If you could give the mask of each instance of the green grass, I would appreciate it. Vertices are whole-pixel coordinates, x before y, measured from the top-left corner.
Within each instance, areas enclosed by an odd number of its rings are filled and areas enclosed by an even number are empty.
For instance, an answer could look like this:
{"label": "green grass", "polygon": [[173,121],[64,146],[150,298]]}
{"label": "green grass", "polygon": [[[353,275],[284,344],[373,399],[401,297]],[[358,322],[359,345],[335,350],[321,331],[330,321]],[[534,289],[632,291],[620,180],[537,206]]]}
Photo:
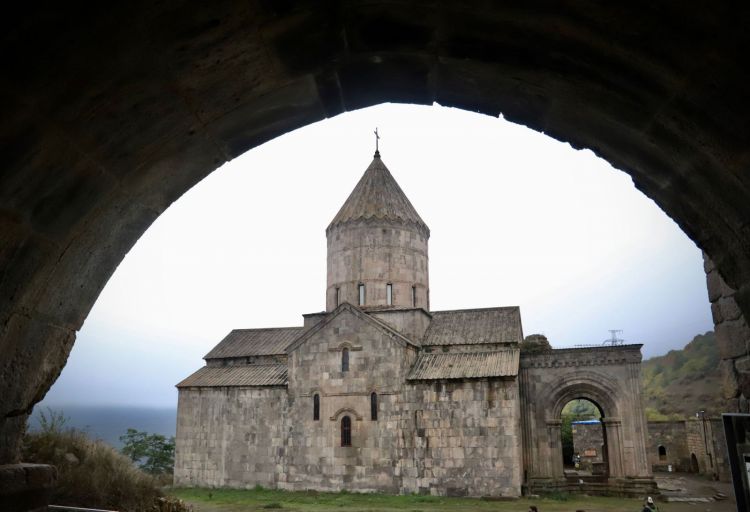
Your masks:
{"label": "green grass", "polygon": [[531,504],[537,505],[540,512],[567,512],[577,510],[615,512],[630,512],[640,510],[641,501],[634,499],[607,497],[567,496],[565,500],[555,499],[522,499],[506,501],[492,501],[473,498],[453,498],[426,496],[395,496],[382,494],[326,493],[312,491],[300,492],[290,492],[258,488],[247,490],[189,488],[173,488],[168,494],[194,504],[196,512],[218,512],[261,511],[271,509],[293,511],[312,511],[335,510],[349,512],[384,512],[391,511],[414,512],[444,511],[466,512],[475,511],[526,512]]}

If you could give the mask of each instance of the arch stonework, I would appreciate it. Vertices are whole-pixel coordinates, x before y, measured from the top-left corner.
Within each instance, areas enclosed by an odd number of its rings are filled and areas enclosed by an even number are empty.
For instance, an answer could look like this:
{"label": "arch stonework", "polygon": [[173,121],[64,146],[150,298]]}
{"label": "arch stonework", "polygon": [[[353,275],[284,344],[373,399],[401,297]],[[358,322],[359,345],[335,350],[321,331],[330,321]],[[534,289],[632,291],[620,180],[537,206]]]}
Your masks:
{"label": "arch stonework", "polygon": [[425,6],[404,0],[328,2],[261,2],[240,6],[231,1],[154,3],[137,1],[77,11],[62,3],[38,9],[20,4],[6,15],[15,22],[0,35],[7,58],[1,83],[4,118],[0,133],[3,162],[0,195],[0,464],[18,462],[20,437],[28,414],[58,377],[83,322],[109,276],[142,233],[180,195],[221,164],[274,137],[324,118],[382,102],[437,103],[513,120],[580,148],[589,148],[632,177],[636,186],[670,215],[709,257],[709,284],[713,283],[717,334],[727,375],[727,408],[746,408],[750,390],[747,318],[750,312],[750,179],[747,150],[750,145],[749,67],[740,65],[750,48],[750,32],[743,26],[750,5],[726,3],[708,10],[699,4],[584,4],[569,1],[549,7],[480,2],[449,2]]}
{"label": "arch stonework", "polygon": [[634,492],[654,485],[646,450],[646,424],[640,396],[640,382],[641,344],[625,346],[554,350],[539,354],[522,354],[519,376],[524,452],[525,483],[530,490],[541,487],[567,489],[568,484],[563,471],[561,436],[561,415],[563,407],[573,399],[583,398],[594,402],[602,413],[602,425],[608,463],[607,486],[626,492]]}

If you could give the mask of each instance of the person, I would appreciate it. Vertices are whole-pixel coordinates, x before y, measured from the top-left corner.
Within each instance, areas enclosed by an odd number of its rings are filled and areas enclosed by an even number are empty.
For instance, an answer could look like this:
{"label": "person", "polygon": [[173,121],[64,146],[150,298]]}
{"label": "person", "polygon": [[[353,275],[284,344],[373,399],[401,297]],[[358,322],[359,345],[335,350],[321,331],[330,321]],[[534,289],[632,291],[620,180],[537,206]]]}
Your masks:
{"label": "person", "polygon": [[658,507],[656,507],[655,503],[652,497],[648,496],[646,502],[642,510],[642,512],[651,512],[658,511]]}

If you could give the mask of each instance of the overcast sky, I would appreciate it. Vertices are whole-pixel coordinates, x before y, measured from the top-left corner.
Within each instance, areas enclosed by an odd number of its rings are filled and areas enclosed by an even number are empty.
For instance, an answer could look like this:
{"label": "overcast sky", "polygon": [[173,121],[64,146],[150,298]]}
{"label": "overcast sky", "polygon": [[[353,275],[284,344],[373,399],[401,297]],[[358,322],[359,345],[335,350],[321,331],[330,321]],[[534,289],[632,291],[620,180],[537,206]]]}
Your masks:
{"label": "overcast sky", "polygon": [[383,160],[432,231],[429,245],[432,310],[520,305],[524,334],[544,333],[555,347],[600,343],[609,336],[608,329],[622,329],[626,342],[643,344],[646,358],[683,346],[697,334],[712,329],[700,250],[656,205],[633,187],[630,177],[587,151],[579,151],[537,132],[503,120],[436,106],[380,105],[313,124],[264,144],[218,169],[171,206],[142,237],[116,270],[85,322],[64,371],[44,402],[57,405],[78,403],[176,406],[175,384],[203,365],[202,357],[232,329],[302,325],[302,314],[325,309],[326,228],[373,158],[375,126],[379,128]]}

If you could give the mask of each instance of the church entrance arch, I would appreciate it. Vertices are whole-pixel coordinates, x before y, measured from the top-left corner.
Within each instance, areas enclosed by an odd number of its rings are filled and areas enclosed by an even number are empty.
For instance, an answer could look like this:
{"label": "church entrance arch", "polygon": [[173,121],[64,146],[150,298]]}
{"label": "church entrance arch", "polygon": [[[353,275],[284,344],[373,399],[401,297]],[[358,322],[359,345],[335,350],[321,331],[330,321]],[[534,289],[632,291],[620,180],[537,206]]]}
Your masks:
{"label": "church entrance arch", "polygon": [[[645,420],[640,397],[640,345],[617,346],[551,350],[541,353],[521,355],[521,369],[519,375],[524,442],[524,471],[527,489],[533,492],[555,489],[564,491],[613,492],[632,494],[653,489],[654,483],[646,457]],[[563,453],[562,438],[564,422],[563,410],[570,402],[583,399],[591,402],[599,412],[601,419],[602,462],[597,466],[597,475],[566,474]]]}

